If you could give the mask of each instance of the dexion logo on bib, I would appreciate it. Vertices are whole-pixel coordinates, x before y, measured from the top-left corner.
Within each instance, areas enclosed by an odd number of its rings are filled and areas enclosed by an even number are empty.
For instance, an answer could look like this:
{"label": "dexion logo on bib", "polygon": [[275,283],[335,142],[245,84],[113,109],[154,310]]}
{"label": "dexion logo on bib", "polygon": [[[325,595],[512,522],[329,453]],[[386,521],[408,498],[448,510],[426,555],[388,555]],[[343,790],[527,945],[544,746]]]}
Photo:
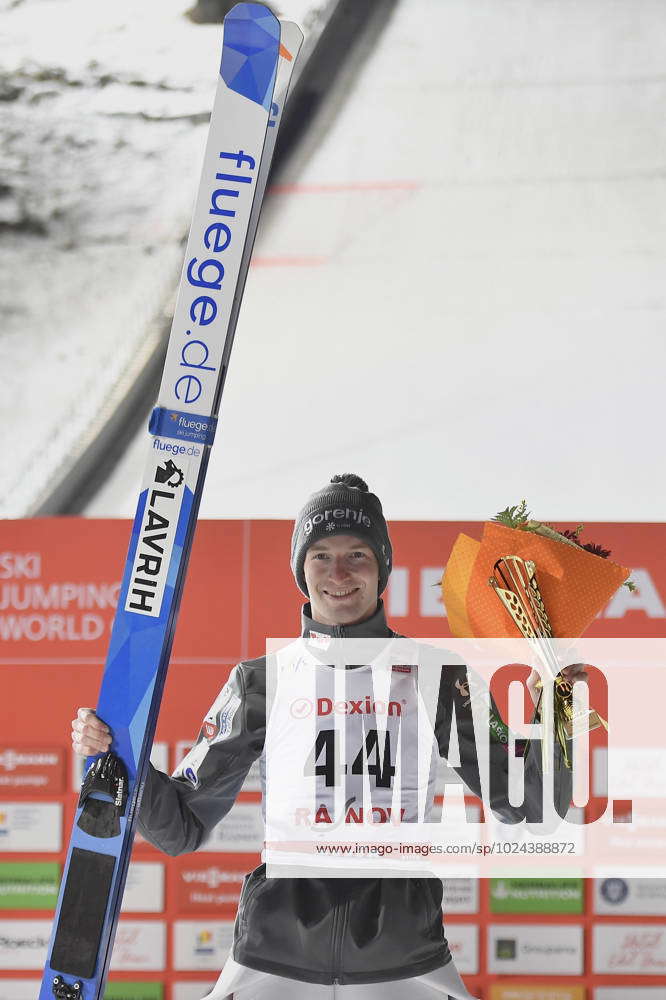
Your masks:
{"label": "dexion logo on bib", "polygon": [[373,700],[367,695],[359,700],[335,701],[327,697],[321,697],[317,699],[317,715],[321,716],[336,715],[374,714],[379,715],[400,716],[402,712],[402,702],[392,700],[387,703],[380,700]]}
{"label": "dexion logo on bib", "polygon": [[154,617],[159,616],[183,495],[184,472],[176,466],[171,458],[156,466],[152,482],[146,493],[146,504],[132,569],[129,590],[124,610]]}

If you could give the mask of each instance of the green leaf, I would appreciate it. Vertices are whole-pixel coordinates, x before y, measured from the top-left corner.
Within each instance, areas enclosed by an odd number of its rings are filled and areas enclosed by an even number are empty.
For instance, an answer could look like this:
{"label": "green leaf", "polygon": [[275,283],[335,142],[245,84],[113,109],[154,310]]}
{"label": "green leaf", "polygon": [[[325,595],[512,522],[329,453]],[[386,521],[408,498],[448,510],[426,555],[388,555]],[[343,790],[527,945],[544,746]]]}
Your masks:
{"label": "green leaf", "polygon": [[493,521],[514,529],[525,523],[529,519],[530,513],[527,509],[526,502],[524,498],[519,504],[511,507],[507,507],[492,518]]}

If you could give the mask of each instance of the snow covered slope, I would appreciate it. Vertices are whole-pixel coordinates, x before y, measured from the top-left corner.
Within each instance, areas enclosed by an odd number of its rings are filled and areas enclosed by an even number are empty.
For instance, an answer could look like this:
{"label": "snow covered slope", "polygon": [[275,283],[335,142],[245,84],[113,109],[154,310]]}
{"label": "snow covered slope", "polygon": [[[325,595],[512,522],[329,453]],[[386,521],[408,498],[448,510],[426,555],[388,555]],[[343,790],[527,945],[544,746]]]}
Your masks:
{"label": "snow covered slope", "polygon": [[[103,8],[86,0],[6,0],[1,5],[4,42],[0,81],[0,358],[4,390],[0,395],[0,416],[13,456],[0,470],[0,516],[23,516],[35,510],[63,471],[111,415],[164,338],[165,312],[171,306],[182,266],[183,241],[188,232],[219,64],[222,33],[221,25],[195,25],[183,16],[188,0],[120,0]],[[284,10],[317,37],[338,0],[284,0]]]}
{"label": "snow covered slope", "polygon": [[[402,0],[374,49],[348,68],[273,195],[248,283],[201,515],[252,513],[291,517],[305,496],[335,472],[357,471],[384,500],[388,517],[482,517],[525,496],[540,517],[664,520],[661,385],[664,362],[665,140],[666,7],[658,0],[510,0]],[[143,431],[107,485],[87,508],[91,515],[131,515],[147,440]],[[169,184],[169,206],[178,202],[170,187],[188,188],[184,214],[196,179],[174,134],[173,153],[182,166],[165,171],[145,155],[146,184]],[[104,298],[81,319],[75,287],[67,302],[42,287],[43,310],[60,308],[74,328],[96,329],[113,308]],[[102,356],[113,357],[115,324],[94,336]],[[149,219],[139,212],[134,224],[166,227],[175,216]],[[114,248],[99,246],[96,253],[114,268]],[[50,281],[58,264],[43,262],[40,281]],[[90,337],[81,334],[82,352],[91,349]],[[105,225],[116,225],[111,205]]]}

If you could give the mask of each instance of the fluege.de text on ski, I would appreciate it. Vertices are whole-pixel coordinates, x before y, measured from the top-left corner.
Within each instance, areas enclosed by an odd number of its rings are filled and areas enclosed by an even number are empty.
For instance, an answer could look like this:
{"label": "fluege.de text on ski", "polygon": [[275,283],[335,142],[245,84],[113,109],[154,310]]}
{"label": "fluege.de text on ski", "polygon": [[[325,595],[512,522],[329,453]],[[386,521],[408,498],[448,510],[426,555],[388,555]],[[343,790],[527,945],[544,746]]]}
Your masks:
{"label": "fluege.de text on ski", "polygon": [[[255,171],[255,158],[241,150],[237,152],[220,152],[219,157],[230,172],[221,171],[215,174],[215,181],[224,182],[224,186],[217,187],[212,191],[208,213],[216,219],[206,227],[202,237],[203,248],[210,253],[206,257],[193,256],[186,262],[185,273],[188,286],[198,292],[189,304],[188,313],[190,320],[200,328],[183,330],[180,351],[179,369],[175,374],[173,389],[175,399],[186,404],[193,404],[201,397],[206,379],[212,380],[213,389],[217,379],[217,364],[210,364],[211,351],[203,329],[215,322],[221,309],[218,298],[223,289],[225,267],[220,257],[231,245],[233,238],[233,224],[222,219],[235,220],[240,198],[247,197],[251,204],[253,175],[247,171]],[[229,301],[227,311],[232,307]]]}

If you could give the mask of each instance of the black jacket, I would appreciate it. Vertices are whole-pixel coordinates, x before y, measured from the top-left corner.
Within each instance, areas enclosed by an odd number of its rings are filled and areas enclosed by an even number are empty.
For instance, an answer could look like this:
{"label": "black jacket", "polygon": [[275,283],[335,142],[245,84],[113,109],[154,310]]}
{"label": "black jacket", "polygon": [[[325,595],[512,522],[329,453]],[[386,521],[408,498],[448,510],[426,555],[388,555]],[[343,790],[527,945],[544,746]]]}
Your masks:
{"label": "black jacket", "polygon": [[[346,984],[390,981],[422,975],[452,961],[442,926],[442,882],[436,878],[265,878],[265,865],[260,865],[244,879],[234,932],[233,958],[239,963],[260,971],[318,984]],[[237,664],[214,706],[218,740],[202,729],[197,744],[172,778],[151,767],[144,790],[138,824],[143,837],[171,856],[195,850],[231,808],[253,761],[262,754],[266,721],[266,661],[263,657]],[[389,637],[397,635],[387,626],[381,602],[374,617],[358,625],[331,628],[311,620],[309,604],[304,606],[302,635],[309,638],[310,630],[336,637]],[[491,749],[491,807],[506,817],[521,818],[506,801],[507,752],[498,744]],[[445,756],[457,672],[447,668],[442,671],[435,729],[441,756]],[[526,800],[537,802],[541,796],[540,752],[535,744],[527,755],[525,775]],[[566,811],[571,795],[571,778],[556,749],[556,792],[559,812]],[[458,723],[461,768],[455,768],[474,793],[480,793],[475,767],[468,767],[464,744],[467,730]],[[456,702],[456,717],[462,709]]]}

